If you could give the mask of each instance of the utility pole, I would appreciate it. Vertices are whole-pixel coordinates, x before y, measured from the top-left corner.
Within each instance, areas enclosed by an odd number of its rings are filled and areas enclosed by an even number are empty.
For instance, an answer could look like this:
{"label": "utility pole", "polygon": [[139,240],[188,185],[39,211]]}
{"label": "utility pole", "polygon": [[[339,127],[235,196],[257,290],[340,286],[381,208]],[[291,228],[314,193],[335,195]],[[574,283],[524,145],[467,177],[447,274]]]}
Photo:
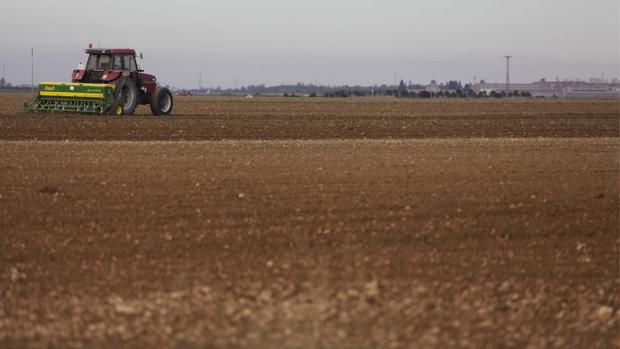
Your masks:
{"label": "utility pole", "polygon": [[394,86],[398,86],[398,71],[394,71]]}
{"label": "utility pole", "polygon": [[31,93],[34,97],[34,48],[31,48]]}
{"label": "utility pole", "polygon": [[199,90],[202,90],[202,75],[203,71],[201,70],[200,69],[199,82]]}
{"label": "utility pole", "polygon": [[507,55],[506,57],[505,55],[506,61],[506,92],[509,92],[510,88],[510,59],[513,57]]}

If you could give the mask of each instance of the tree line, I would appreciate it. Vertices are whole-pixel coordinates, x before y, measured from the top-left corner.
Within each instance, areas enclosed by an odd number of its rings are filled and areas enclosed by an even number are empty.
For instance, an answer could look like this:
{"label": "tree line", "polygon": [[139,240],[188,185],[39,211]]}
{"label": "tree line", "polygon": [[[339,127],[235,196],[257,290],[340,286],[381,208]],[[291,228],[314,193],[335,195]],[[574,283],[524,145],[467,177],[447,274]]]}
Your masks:
{"label": "tree line", "polygon": [[397,89],[388,89],[370,92],[361,90],[346,91],[348,90],[337,90],[333,92],[326,92],[319,94],[312,92],[309,94],[300,95],[293,93],[290,94],[286,92],[282,95],[285,97],[298,97],[305,96],[313,98],[319,97],[328,98],[341,98],[364,97],[371,97],[375,96],[380,97],[413,98],[420,98],[424,99],[437,98],[501,98],[532,97],[531,93],[527,91],[492,91],[488,94],[485,90],[477,93],[471,89],[466,92],[459,90],[453,92],[449,91],[444,91],[432,92],[424,90],[416,92],[414,91],[400,91]]}

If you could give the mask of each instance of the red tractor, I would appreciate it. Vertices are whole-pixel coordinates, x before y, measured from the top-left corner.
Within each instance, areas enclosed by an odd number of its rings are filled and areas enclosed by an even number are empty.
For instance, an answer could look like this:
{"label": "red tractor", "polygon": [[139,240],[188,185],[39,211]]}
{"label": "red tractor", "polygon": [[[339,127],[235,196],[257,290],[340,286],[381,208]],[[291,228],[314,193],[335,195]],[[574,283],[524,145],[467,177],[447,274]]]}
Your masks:
{"label": "red tractor", "polygon": [[114,103],[117,111],[111,110],[112,112],[132,115],[139,104],[149,105],[153,115],[169,115],[173,108],[173,95],[168,88],[158,85],[156,77],[145,73],[138,65],[136,61],[136,53],[134,49],[118,49],[90,48],[84,51],[89,54],[86,66],[80,65],[79,69],[74,70],[72,74],[72,82],[83,84],[114,84]]}

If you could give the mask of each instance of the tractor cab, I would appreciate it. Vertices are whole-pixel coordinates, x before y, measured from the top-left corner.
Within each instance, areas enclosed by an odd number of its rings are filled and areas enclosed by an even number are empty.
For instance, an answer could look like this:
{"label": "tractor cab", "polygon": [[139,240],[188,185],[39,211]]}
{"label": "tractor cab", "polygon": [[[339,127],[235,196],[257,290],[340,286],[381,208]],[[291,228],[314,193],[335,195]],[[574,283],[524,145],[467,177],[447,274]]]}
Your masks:
{"label": "tractor cab", "polygon": [[139,74],[141,71],[137,64],[135,50],[131,49],[112,49],[90,48],[85,51],[89,56],[85,68],[74,70],[72,77],[72,82],[97,83],[108,83],[117,80],[125,72],[125,76],[131,76],[131,80],[139,80]]}

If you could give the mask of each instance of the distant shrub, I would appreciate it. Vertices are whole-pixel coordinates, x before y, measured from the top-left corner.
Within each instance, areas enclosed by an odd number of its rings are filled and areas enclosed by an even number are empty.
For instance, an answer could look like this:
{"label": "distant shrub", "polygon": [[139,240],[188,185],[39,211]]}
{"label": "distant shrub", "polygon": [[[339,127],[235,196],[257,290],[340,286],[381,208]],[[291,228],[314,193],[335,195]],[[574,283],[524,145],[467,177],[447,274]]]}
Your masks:
{"label": "distant shrub", "polygon": [[432,96],[430,92],[428,91],[420,91],[418,94],[418,98],[431,98]]}

